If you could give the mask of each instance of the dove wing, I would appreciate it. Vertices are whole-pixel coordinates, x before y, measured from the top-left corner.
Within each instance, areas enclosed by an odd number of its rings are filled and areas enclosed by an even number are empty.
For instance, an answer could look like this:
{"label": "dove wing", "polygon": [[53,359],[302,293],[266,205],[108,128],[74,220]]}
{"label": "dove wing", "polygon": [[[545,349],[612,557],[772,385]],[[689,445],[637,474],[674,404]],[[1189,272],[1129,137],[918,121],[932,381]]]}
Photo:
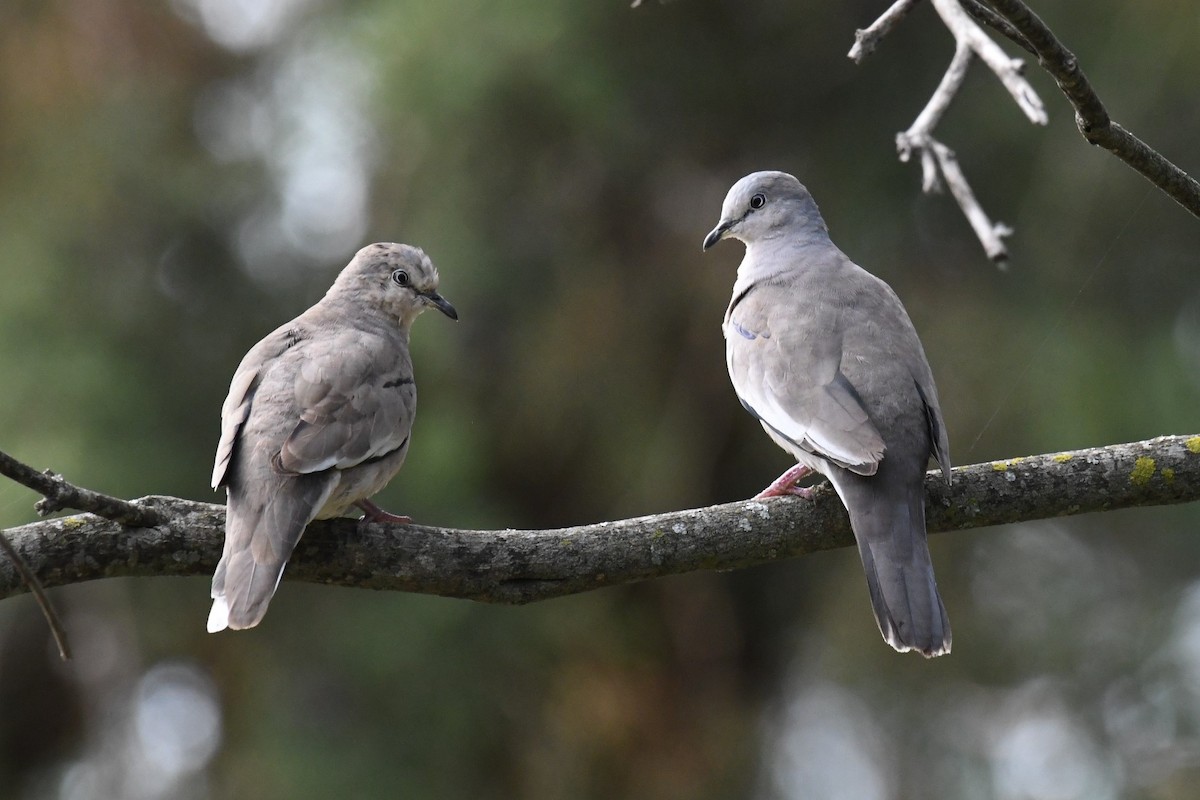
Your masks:
{"label": "dove wing", "polygon": [[281,447],[279,463],[284,470],[295,473],[313,473],[335,467],[344,470],[387,455],[406,444],[415,414],[416,395],[410,359],[404,343],[363,331],[348,331],[308,349],[295,378],[295,398],[300,417]]}
{"label": "dove wing", "polygon": [[227,485],[231,478],[229,470],[245,424],[250,415],[254,399],[266,371],[292,347],[306,338],[307,334],[298,321],[293,321],[275,330],[256,345],[244,356],[232,379],[229,391],[222,407],[222,430],[217,450],[211,484],[214,489]]}
{"label": "dove wing", "polygon": [[790,304],[776,302],[778,287],[766,283],[755,285],[734,300],[726,320],[727,361],[734,388],[744,407],[779,437],[802,450],[863,475],[873,474],[884,454],[884,442],[865,410],[861,395],[842,370],[843,349],[838,320],[825,310],[806,317],[791,313]]}

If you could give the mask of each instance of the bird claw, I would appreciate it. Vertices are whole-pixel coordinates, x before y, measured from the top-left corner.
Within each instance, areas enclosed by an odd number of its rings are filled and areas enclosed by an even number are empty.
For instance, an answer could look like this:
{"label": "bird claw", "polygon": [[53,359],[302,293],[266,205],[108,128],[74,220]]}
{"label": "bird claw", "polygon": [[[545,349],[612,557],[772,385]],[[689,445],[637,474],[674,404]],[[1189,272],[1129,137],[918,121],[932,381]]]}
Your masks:
{"label": "bird claw", "polygon": [[783,473],[771,484],[751,499],[758,500],[781,496],[796,496],[806,499],[812,499],[815,490],[810,487],[801,487],[796,484],[813,473],[812,468],[798,464]]}
{"label": "bird claw", "polygon": [[774,497],[789,496],[796,496],[807,500],[811,500],[814,494],[814,488],[808,487],[791,486],[778,489],[773,489],[769,487],[756,495],[751,499],[760,500]]}
{"label": "bird claw", "polygon": [[383,509],[376,504],[369,500],[363,499],[354,504],[365,512],[360,521],[366,521],[378,523],[408,524],[412,524],[412,518],[405,515],[400,515],[394,514]]}

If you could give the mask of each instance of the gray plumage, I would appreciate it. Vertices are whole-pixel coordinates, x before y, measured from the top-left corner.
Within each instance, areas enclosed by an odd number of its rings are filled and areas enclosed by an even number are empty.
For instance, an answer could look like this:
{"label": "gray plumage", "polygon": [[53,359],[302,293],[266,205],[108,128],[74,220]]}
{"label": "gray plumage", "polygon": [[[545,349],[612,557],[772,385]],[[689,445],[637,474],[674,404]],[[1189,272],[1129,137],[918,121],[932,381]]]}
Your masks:
{"label": "gray plumage", "polygon": [[208,620],[208,631],[251,628],[261,621],[296,544],[309,521],[340,516],[357,504],[375,519],[406,520],[383,512],[367,500],[396,475],[406,456],[417,403],[408,343],[411,324],[424,309],[434,307],[456,320],[455,309],[437,293],[438,272],[424,252],[407,244],[378,243],[360,249],[320,302],[264,338],[247,353],[235,373],[222,409],[222,431],[212,479],[213,488],[226,487],[228,500],[224,550],[212,582],[213,607]]}
{"label": "gray plumage", "polygon": [[950,479],[949,448],[932,374],[913,325],[897,296],[887,284],[857,266],[833,244],[812,195],[792,176],[781,172],[756,172],[735,183],[724,201],[720,223],[705,239],[704,249],[729,236],[747,245],[724,322],[729,374],[740,401],[778,445],[793,455],[799,463],[759,496],[807,493],[794,487],[796,478],[814,469],[828,477],[849,513],[866,576],[876,619],[884,639],[898,651],[915,650],[930,658],[951,651],[951,630],[936,584],[926,540],[923,480],[930,456],[935,456],[948,483]]}

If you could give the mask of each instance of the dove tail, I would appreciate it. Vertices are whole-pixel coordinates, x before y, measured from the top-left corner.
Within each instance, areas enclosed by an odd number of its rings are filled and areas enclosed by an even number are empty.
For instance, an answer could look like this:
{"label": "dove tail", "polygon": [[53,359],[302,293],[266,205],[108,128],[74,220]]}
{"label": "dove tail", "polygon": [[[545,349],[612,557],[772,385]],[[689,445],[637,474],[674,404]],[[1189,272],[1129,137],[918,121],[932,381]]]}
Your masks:
{"label": "dove tail", "polygon": [[336,478],[308,475],[286,479],[279,487],[257,487],[255,491],[244,492],[234,485],[229,488],[224,551],[213,578],[211,594],[213,602],[207,624],[208,632],[215,632],[226,629],[240,630],[255,627],[262,620],[277,589],[287,562],[304,529],[328,499],[336,484]]}
{"label": "dove tail", "polygon": [[210,633],[215,633],[228,628],[229,607],[224,595],[218,595],[213,598],[213,602],[207,622],[207,631]]}
{"label": "dove tail", "polygon": [[885,640],[899,652],[916,651],[928,658],[950,653],[952,636],[947,614],[938,591],[926,538],[923,485],[890,491],[875,478],[852,477],[837,481],[839,492],[848,508],[867,582],[876,621]]}
{"label": "dove tail", "polygon": [[229,588],[225,594],[213,594],[213,603],[207,622],[207,631],[213,633],[226,629],[240,630],[255,627],[260,623],[266,612],[281,579],[286,562],[275,565],[260,564],[243,554],[242,558],[237,558],[228,572],[234,579],[226,582]]}

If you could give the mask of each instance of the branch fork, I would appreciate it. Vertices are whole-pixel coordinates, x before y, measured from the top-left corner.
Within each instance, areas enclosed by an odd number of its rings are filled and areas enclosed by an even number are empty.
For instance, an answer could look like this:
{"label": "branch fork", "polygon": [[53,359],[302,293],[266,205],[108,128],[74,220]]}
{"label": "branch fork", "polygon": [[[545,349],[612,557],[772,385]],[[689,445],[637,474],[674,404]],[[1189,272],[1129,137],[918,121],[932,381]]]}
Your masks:
{"label": "branch fork", "polygon": [[[113,497],[75,486],[51,470],[38,471],[5,453],[0,451],[0,473],[44,496],[35,505],[35,511],[41,518],[65,509],[90,511],[105,519],[133,528],[147,528],[163,523],[164,517],[159,512]],[[70,649],[64,629],[37,576],[4,534],[0,531],[0,548],[12,564],[17,575],[33,594],[49,626],[58,648],[60,656],[64,661],[70,659]]]}
{"label": "branch fork", "polygon": [[[1034,124],[1045,125],[1048,118],[1040,97],[1023,76],[1024,60],[1009,57],[987,35],[956,0],[930,0],[938,14],[955,39],[955,53],[941,81],[912,125],[896,137],[898,156],[902,162],[908,162],[914,153],[919,154],[922,168],[922,188],[925,193],[940,192],[946,185],[966,217],[990,260],[1003,266],[1009,255],[1004,240],[1013,230],[1002,222],[992,220],[979,203],[957,160],[954,151],[935,137],[934,132],[962,85],[972,61],[977,57],[996,75],[1025,115]],[[857,62],[872,50],[880,38],[890,30],[916,0],[900,0],[867,29],[856,32],[856,42],[849,55]]]}
{"label": "branch fork", "polygon": [[[977,56],[996,76],[1031,123],[1044,126],[1049,121],[1042,101],[1023,75],[1025,61],[1009,57],[979,26],[987,25],[1038,58],[1040,65],[1051,74],[1074,108],[1077,127],[1088,142],[1111,151],[1195,215],[1200,218],[1200,183],[1111,119],[1079,65],[1076,56],[1061,43],[1039,17],[1020,0],[930,0],[938,14],[957,42],[954,57],[937,89],[910,128],[896,136],[900,161],[908,162],[915,151],[921,155],[923,192],[940,191],[944,179],[990,259],[1003,266],[1008,256],[1004,240],[1013,231],[1001,222],[993,222],[978,203],[951,149],[936,139],[933,132],[962,84],[971,61]],[[847,56],[859,64],[908,12],[918,0],[897,0],[870,27],[856,31],[855,42]]]}

